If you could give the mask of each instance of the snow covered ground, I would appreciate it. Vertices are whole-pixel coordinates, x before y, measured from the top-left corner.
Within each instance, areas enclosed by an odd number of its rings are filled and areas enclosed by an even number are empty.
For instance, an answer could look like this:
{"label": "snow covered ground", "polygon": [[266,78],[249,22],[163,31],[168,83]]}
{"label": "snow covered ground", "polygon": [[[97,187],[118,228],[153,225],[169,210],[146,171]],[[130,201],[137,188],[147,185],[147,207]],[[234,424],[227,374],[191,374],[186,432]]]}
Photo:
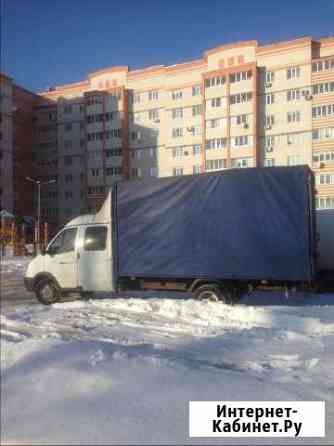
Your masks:
{"label": "snow covered ground", "polygon": [[[159,298],[155,295],[97,299],[61,303],[50,306],[24,304],[3,309],[1,316],[1,375],[2,381],[1,404],[1,442],[58,442],[153,443],[242,444],[259,443],[260,439],[189,439],[188,434],[188,400],[326,400],[326,439],[269,439],[261,441],[268,444],[291,443],[334,444],[334,295],[314,295],[298,294],[287,300],[282,294],[259,293],[243,299],[241,303],[232,307],[212,302],[199,302],[172,294],[169,298]],[[24,271],[24,261],[19,266],[12,264],[3,265],[3,283]]]}
{"label": "snow covered ground", "polygon": [[5,257],[1,259],[1,261],[0,265],[3,276],[3,278],[2,276],[3,281],[10,275],[14,273],[22,278],[28,264],[31,260],[33,258],[29,257],[22,257],[18,258],[12,257]]}

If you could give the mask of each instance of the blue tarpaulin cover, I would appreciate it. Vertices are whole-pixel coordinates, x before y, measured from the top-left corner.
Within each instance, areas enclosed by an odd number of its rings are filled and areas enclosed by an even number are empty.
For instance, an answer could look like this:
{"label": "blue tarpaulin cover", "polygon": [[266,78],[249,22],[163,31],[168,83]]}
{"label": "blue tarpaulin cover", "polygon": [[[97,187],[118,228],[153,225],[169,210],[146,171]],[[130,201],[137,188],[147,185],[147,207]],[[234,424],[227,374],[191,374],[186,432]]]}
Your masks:
{"label": "blue tarpaulin cover", "polygon": [[237,169],[199,175],[134,181],[118,183],[114,189],[115,237],[118,277],[127,276],[160,278],[259,279],[298,281],[311,280],[313,276],[313,223],[311,219],[312,193],[309,183],[312,174],[307,166]]}

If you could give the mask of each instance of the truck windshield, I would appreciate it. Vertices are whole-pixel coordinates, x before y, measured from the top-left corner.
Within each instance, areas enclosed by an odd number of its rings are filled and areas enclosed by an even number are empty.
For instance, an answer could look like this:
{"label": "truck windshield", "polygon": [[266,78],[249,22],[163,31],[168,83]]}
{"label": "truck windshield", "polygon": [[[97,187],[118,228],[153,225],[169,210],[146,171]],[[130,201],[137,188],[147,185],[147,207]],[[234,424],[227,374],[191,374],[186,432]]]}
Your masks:
{"label": "truck windshield", "polygon": [[60,253],[64,253],[74,251],[75,247],[75,241],[77,232],[77,228],[69,228],[61,232],[49,246],[48,248],[48,252],[51,252],[59,254]]}

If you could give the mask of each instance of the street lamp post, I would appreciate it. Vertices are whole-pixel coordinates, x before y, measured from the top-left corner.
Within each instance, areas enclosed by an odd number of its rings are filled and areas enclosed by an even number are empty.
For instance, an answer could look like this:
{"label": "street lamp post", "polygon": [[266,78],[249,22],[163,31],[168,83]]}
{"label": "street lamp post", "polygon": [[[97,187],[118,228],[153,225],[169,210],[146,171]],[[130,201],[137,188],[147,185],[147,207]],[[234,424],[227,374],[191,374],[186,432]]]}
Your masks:
{"label": "street lamp post", "polygon": [[40,180],[35,180],[29,177],[26,177],[26,181],[27,180],[37,185],[38,191],[37,214],[37,241],[37,252],[41,251],[40,250],[40,224],[41,204],[41,186],[49,184],[54,183],[57,181],[55,180],[51,180],[43,182],[39,181]]}

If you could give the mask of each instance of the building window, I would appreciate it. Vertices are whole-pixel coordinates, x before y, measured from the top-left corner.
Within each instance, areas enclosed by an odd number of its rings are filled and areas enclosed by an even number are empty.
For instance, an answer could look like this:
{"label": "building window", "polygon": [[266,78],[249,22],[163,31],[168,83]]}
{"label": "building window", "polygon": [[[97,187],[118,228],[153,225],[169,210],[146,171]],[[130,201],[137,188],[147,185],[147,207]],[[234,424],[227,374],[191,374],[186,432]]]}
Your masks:
{"label": "building window", "polygon": [[325,127],[327,128],[315,129],[312,132],[312,139],[315,141],[320,141],[328,139],[334,139],[334,127]]}
{"label": "building window", "polygon": [[334,209],[334,196],[329,196],[325,197],[320,197],[316,199],[316,209]]}
{"label": "building window", "polygon": [[269,105],[274,103],[274,94],[272,93],[268,94],[266,96],[266,104]]}
{"label": "building window", "polygon": [[202,113],[202,106],[203,105],[200,104],[192,106],[192,115],[194,116],[201,115]]}
{"label": "building window", "polygon": [[274,72],[270,71],[266,71],[265,76],[265,82],[268,83],[272,83],[274,80]]}
{"label": "building window", "polygon": [[301,163],[300,160],[300,156],[298,155],[294,155],[292,156],[288,156],[287,161],[287,165],[291,166],[295,165],[299,165]]}
{"label": "building window", "polygon": [[[200,125],[196,126],[192,126],[191,128],[191,131],[193,136],[197,136],[202,134],[202,129]],[[188,127],[187,129],[189,131],[190,131]]]}
{"label": "building window", "polygon": [[173,176],[179,176],[183,175],[183,168],[173,168]]}
{"label": "building window", "polygon": [[65,199],[69,199],[73,197],[73,195],[72,191],[65,191]]}
{"label": "building window", "polygon": [[268,114],[265,116],[265,120],[264,124],[266,128],[270,128],[274,125],[275,121],[274,115],[270,114]]}
{"label": "building window", "polygon": [[244,159],[238,158],[236,159],[232,159],[231,162],[231,166],[234,168],[247,168],[248,166],[248,159]]}
{"label": "building window", "polygon": [[240,135],[242,136],[237,136],[232,138],[232,145],[237,147],[238,146],[247,146],[251,143],[250,142],[251,137],[247,135]]}
{"label": "building window", "polygon": [[115,167],[107,167],[106,170],[106,175],[109,176],[117,176],[122,174],[122,168],[119,166]]}
{"label": "building window", "polygon": [[65,150],[66,148],[67,150],[71,148],[72,146],[72,141],[70,140],[65,140],[64,143]]}
{"label": "building window", "polygon": [[331,105],[323,105],[312,107],[312,118],[322,118],[328,116],[334,115],[334,104],[329,104]]}
{"label": "building window", "polygon": [[312,72],[319,72],[325,70],[334,70],[334,58],[332,59],[328,59],[312,63]]}
{"label": "building window", "polygon": [[65,124],[65,131],[71,131],[72,129],[72,123],[69,123]]}
{"label": "building window", "polygon": [[149,172],[150,177],[157,177],[157,168],[155,167],[150,167]]}
{"label": "building window", "polygon": [[154,110],[149,110],[149,120],[154,120],[154,121],[159,119],[159,110],[157,109],[152,109]]}
{"label": "building window", "polygon": [[99,176],[99,170],[101,169],[94,168],[96,169],[91,169],[91,172],[92,176],[96,176],[95,177]]}
{"label": "building window", "polygon": [[142,121],[142,117],[143,113],[139,112],[133,114],[133,119],[135,123],[140,123]]}
{"label": "building window", "polygon": [[223,128],[225,125],[225,118],[216,118],[218,119],[213,119],[207,120],[207,127],[210,128]]}
{"label": "building window", "polygon": [[133,96],[133,102],[136,103],[140,103],[141,99],[141,97],[140,93],[135,93]]}
{"label": "building window", "polygon": [[317,175],[316,176],[316,183],[317,185],[321,185],[325,184],[330,185],[334,184],[334,174],[319,174]]}
{"label": "building window", "polygon": [[211,99],[211,107],[219,107],[221,106],[221,102],[222,102],[220,97],[216,98]]}
{"label": "building window", "polygon": [[301,99],[300,98],[300,90],[298,89],[287,90],[287,101],[292,101]]}
{"label": "building window", "polygon": [[245,80],[251,79],[252,75],[252,72],[250,71],[245,71],[243,72],[231,73],[230,76],[230,81],[231,83],[238,82]]}
{"label": "building window", "polygon": [[319,163],[318,162],[324,163],[328,163],[330,164],[334,163],[334,151],[327,151],[325,152],[319,152],[314,154],[313,157],[313,162]]}
{"label": "building window", "polygon": [[231,105],[241,103],[248,102],[252,100],[252,92],[244,92],[246,93],[241,93],[233,95],[230,96],[229,100]]}
{"label": "building window", "polygon": [[154,158],[156,154],[156,149],[154,147],[146,149],[148,153],[148,155],[150,158]]}
{"label": "building window", "polygon": [[287,133],[287,144],[290,145],[292,144],[296,144],[297,140],[297,134],[293,133],[289,133],[288,135]]}
{"label": "building window", "polygon": [[210,139],[206,140],[206,150],[215,149],[222,149],[226,147],[227,139],[228,138],[216,138],[214,139]]}
{"label": "building window", "polygon": [[103,186],[97,186],[93,187],[89,187],[88,190],[88,194],[104,194],[105,192],[105,187]]}
{"label": "building window", "polygon": [[273,167],[275,164],[275,160],[272,158],[269,158],[265,159],[265,166],[268,167]]}
{"label": "building window", "polygon": [[243,125],[248,124],[248,115],[244,114],[242,115],[238,115],[234,117],[235,121],[237,125]]}
{"label": "building window", "polygon": [[174,119],[178,118],[182,118],[183,116],[183,109],[181,108],[174,108],[176,109],[172,109],[172,118]]}
{"label": "building window", "polygon": [[334,91],[334,82],[327,82],[318,84],[312,86],[312,94],[315,95],[321,95],[331,93]]}
{"label": "building window", "polygon": [[72,113],[72,105],[65,105],[64,108],[64,114],[68,114]]}
{"label": "building window", "polygon": [[142,177],[142,172],[140,168],[136,167],[137,168],[132,168],[131,172],[131,176],[134,178],[138,178]]}
{"label": "building window", "polygon": [[267,147],[271,147],[275,145],[275,136],[273,135],[269,135],[265,137],[265,146]]}
{"label": "building window", "polygon": [[184,156],[184,148],[182,147],[173,147],[172,150],[172,154],[173,158],[180,159]]}
{"label": "building window", "polygon": [[65,156],[64,161],[65,166],[69,166],[72,165],[72,161],[73,161],[71,156]]}
{"label": "building window", "polygon": [[193,166],[193,174],[197,174],[201,173],[201,166],[198,164],[194,165]]}
{"label": "building window", "polygon": [[199,85],[195,85],[197,86],[193,86],[192,89],[192,96],[197,96],[201,94],[201,86]]}
{"label": "building window", "polygon": [[193,155],[196,156],[201,154],[201,145],[199,144],[195,144],[197,145],[193,145]]}
{"label": "building window", "polygon": [[132,131],[131,134],[131,139],[134,140],[140,140],[141,138],[141,132],[139,131]]}
{"label": "building window", "polygon": [[180,99],[181,99],[183,95],[182,90],[174,90],[172,93],[172,98],[173,100]]}
{"label": "building window", "polygon": [[105,153],[106,153],[106,157],[114,157],[118,156],[117,157],[121,156],[121,148],[116,148],[112,149],[107,149]]}
{"label": "building window", "polygon": [[222,169],[226,168],[226,160],[222,159],[217,159],[215,160],[207,160],[206,163],[206,170],[209,171]]}
{"label": "building window", "polygon": [[300,111],[295,111],[291,112],[288,112],[287,115],[287,122],[289,123],[296,122],[300,122],[300,120],[301,116]]}
{"label": "building window", "polygon": [[131,151],[132,157],[132,158],[139,159],[143,158],[145,149],[136,149]]}
{"label": "building window", "polygon": [[301,73],[300,67],[292,67],[294,68],[289,68],[286,73],[287,75],[287,79],[299,78],[300,76],[300,71]]}
{"label": "building window", "polygon": [[158,91],[150,91],[148,97],[149,95],[149,99],[150,101],[154,100],[158,100]]}
{"label": "building window", "polygon": [[223,85],[225,82],[225,77],[223,76],[215,76],[217,77],[213,77],[205,79],[205,87],[208,88],[212,87],[217,86]]}
{"label": "building window", "polygon": [[183,135],[183,128],[173,128],[172,131],[172,136],[173,138],[182,137]]}
{"label": "building window", "polygon": [[73,176],[72,174],[69,174],[65,175],[65,182],[68,183],[72,182],[73,180]]}

